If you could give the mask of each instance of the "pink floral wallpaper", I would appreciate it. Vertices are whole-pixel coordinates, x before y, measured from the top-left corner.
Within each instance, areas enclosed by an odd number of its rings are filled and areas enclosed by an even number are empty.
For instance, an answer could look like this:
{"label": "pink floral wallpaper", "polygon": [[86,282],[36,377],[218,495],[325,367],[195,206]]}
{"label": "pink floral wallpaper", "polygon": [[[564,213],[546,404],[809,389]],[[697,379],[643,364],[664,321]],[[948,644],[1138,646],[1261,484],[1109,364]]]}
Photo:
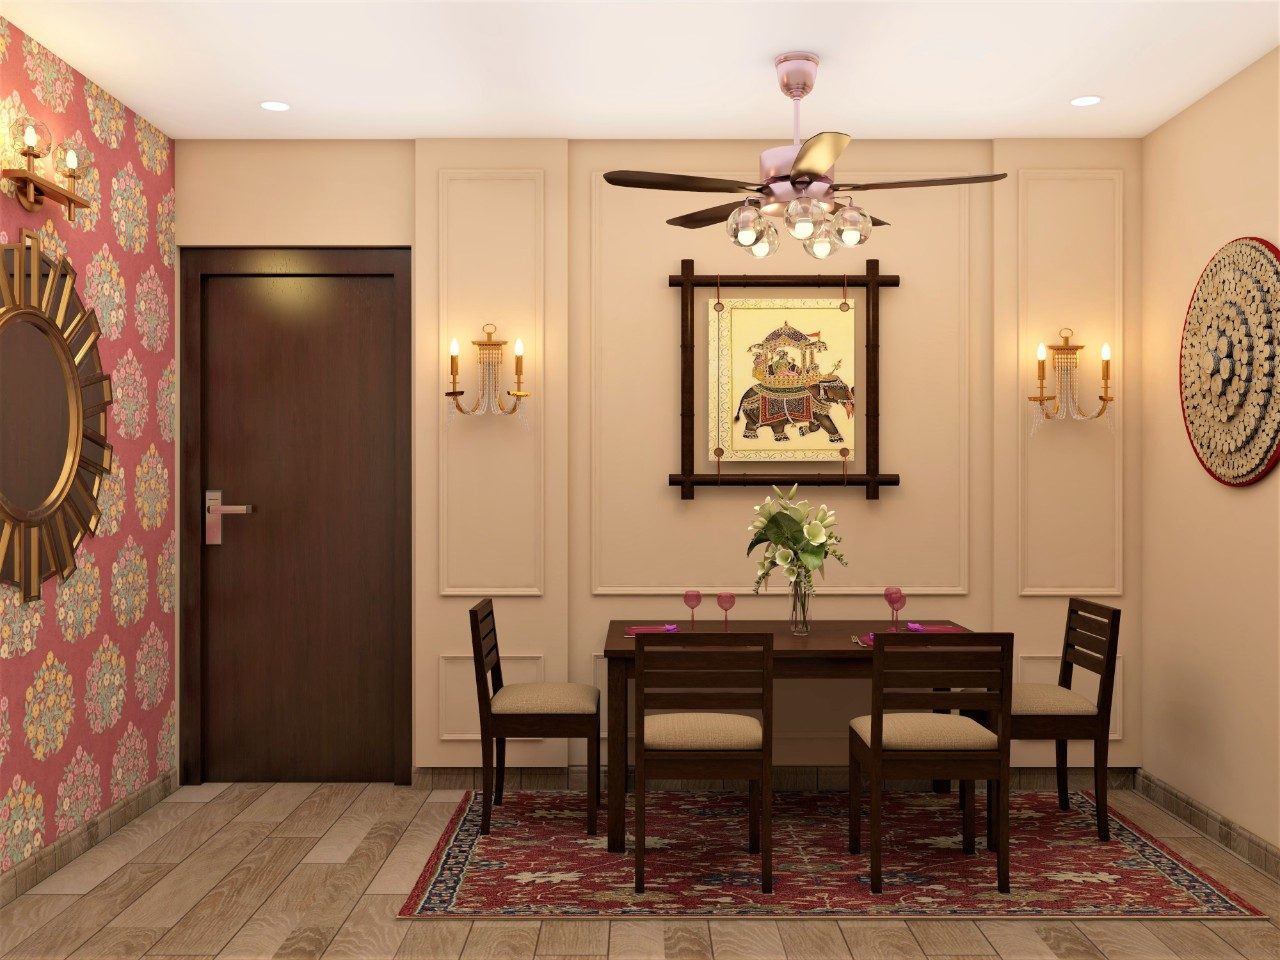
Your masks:
{"label": "pink floral wallpaper", "polygon": [[103,331],[100,348],[104,368],[112,373],[115,401],[108,418],[115,463],[101,502],[103,514],[95,537],[86,537],[79,551],[77,572],[64,583],[47,580],[40,601],[23,605],[12,587],[0,584],[0,873],[7,872],[42,847],[176,766],[175,660],[176,558],[174,502],[176,408],[174,186],[172,143],[164,134],[8,21],[0,17],[0,167],[22,166],[7,133],[14,118],[27,113],[48,124],[54,144],[73,136],[94,156],[94,169],[80,186],[93,205],[69,224],[62,208],[49,203],[33,214],[21,209],[7,183],[0,198],[0,242],[13,242],[24,228],[39,232],[45,249],[67,254],[77,272],[81,295],[96,311]]}

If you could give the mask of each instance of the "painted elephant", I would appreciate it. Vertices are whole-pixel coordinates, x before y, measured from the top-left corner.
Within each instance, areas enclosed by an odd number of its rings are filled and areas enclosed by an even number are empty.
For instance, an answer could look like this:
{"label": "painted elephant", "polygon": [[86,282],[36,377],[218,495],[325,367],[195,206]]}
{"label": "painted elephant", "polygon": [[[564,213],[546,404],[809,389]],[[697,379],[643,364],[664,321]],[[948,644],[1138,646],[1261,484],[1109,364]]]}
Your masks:
{"label": "painted elephant", "polygon": [[[830,443],[844,442],[844,437],[831,415],[832,405],[839,405],[851,421],[855,411],[854,390],[845,381],[833,374],[794,394],[763,390],[755,386],[748,389],[741,398],[734,419],[735,423],[745,418],[745,424],[742,435],[744,439],[756,439],[761,425],[772,429],[774,442],[788,442],[787,426],[796,424],[800,437],[821,430],[826,432]],[[762,403],[766,409],[762,416]]]}

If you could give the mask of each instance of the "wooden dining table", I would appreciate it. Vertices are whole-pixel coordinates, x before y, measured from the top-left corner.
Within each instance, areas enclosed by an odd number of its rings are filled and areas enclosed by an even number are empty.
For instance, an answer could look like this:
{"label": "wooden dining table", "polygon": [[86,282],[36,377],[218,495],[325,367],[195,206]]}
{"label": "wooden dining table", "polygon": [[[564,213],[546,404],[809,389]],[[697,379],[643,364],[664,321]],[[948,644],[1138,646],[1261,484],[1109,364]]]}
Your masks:
{"label": "wooden dining table", "polygon": [[[734,620],[726,627],[730,632],[771,633],[774,637],[774,679],[827,679],[870,678],[872,647],[858,643],[854,638],[894,630],[890,620],[812,620],[809,634],[803,637],[792,634],[789,620]],[[635,638],[625,635],[632,626],[659,625],[669,621],[637,620],[611,620],[608,627],[604,651],[607,664],[608,812],[608,849],[612,852],[625,852],[626,802],[628,759],[628,683],[635,677]],[[679,620],[676,634],[694,632],[704,633],[727,629],[719,619],[692,624]],[[918,620],[919,625],[955,631],[969,629],[949,620]],[[908,630],[904,619],[896,627],[901,632]]]}

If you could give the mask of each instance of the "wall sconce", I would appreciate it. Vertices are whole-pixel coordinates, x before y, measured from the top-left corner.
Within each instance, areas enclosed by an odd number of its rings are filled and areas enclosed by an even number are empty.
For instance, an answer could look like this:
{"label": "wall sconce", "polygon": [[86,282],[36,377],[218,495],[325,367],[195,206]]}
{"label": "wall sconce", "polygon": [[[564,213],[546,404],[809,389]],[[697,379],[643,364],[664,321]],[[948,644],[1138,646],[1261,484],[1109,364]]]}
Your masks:
{"label": "wall sconce", "polygon": [[469,409],[460,402],[465,391],[458,389],[459,357],[459,344],[456,338],[450,341],[450,369],[451,389],[444,395],[452,400],[457,411],[464,415],[471,415],[489,413],[507,415],[514,414],[519,408],[521,401],[531,395],[523,390],[524,346],[522,339],[515,340],[514,348],[516,389],[507,391],[505,395],[514,399],[509,408],[505,403],[499,390],[499,372],[505,340],[495,340],[496,326],[490,323],[482,327],[486,339],[471,341],[477,348],[480,371],[478,396]]}
{"label": "wall sconce", "polygon": [[88,150],[69,139],[59,146],[55,160],[57,170],[68,182],[65,188],[36,174],[35,162],[49,155],[50,149],[50,135],[47,125],[28,116],[20,117],[11,124],[9,134],[16,150],[26,160],[26,167],[0,170],[0,177],[15,183],[17,199],[25,210],[34,211],[40,209],[46,196],[66,207],[68,219],[74,223],[75,209],[87,209],[90,204],[75,193],[76,181],[88,174],[93,159]]}
{"label": "wall sconce", "polygon": [[[1074,332],[1071,328],[1063,328],[1058,332],[1062,343],[1048,346],[1041,342],[1037,348],[1037,364],[1038,394],[1027,398],[1035,404],[1030,434],[1034,436],[1039,426],[1048,421],[1075,420],[1095,420],[1100,418],[1110,409],[1115,400],[1110,391],[1111,369],[1111,350],[1109,344],[1103,343],[1101,350],[1103,391],[1099,398],[1101,404],[1095,413],[1086,414],[1080,409],[1078,397],[1078,358],[1083,346],[1072,344],[1070,339]],[[1051,352],[1056,394],[1046,394],[1046,363]]]}

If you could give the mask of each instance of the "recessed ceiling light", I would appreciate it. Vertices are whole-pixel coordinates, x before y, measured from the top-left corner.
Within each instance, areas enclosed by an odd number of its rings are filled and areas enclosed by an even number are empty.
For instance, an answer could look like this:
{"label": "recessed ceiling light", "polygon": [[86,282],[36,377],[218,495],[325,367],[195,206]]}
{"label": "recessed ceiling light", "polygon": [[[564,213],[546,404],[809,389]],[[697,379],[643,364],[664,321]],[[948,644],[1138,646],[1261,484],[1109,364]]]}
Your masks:
{"label": "recessed ceiling light", "polygon": [[1087,107],[1096,105],[1100,103],[1102,98],[1096,95],[1085,95],[1076,97],[1070,100],[1070,105],[1078,107]]}
{"label": "recessed ceiling light", "polygon": [[290,110],[289,104],[279,101],[270,100],[264,101],[260,104],[262,109],[274,112],[282,112]]}

